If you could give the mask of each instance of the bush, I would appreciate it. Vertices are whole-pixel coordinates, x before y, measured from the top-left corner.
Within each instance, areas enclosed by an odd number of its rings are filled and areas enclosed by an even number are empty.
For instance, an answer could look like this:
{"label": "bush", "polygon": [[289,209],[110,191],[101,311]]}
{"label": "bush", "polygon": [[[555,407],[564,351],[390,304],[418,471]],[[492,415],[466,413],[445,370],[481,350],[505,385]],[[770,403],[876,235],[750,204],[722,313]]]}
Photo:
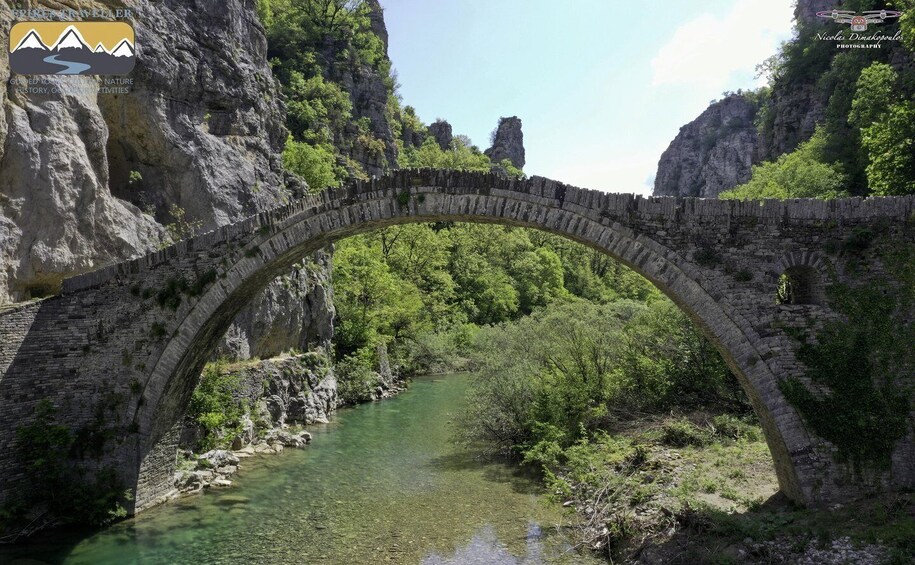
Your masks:
{"label": "bush", "polygon": [[684,447],[691,446],[700,447],[705,446],[711,443],[713,439],[713,435],[710,429],[700,428],[688,420],[681,419],[665,423],[662,428],[662,442],[673,447]]}
{"label": "bush", "polygon": [[472,324],[460,324],[442,331],[423,333],[407,344],[407,361],[406,372],[410,374],[438,374],[461,371],[466,369],[469,361],[465,354],[468,346],[478,328]]}
{"label": "bush", "polygon": [[240,382],[240,375],[228,371],[225,361],[217,361],[206,366],[198,384],[193,393],[187,415],[205,431],[198,450],[203,451],[226,446],[241,430],[242,418],[245,412],[245,405],[238,397]]}
{"label": "bush", "polygon": [[339,404],[344,405],[356,404],[373,400],[376,389],[380,384],[379,374],[374,370],[374,355],[367,347],[351,355],[337,361],[335,365],[335,370],[337,381],[337,393]]}
{"label": "bush", "polygon": [[475,376],[466,407],[458,420],[459,437],[468,443],[487,443],[495,452],[514,453],[533,450],[550,452],[544,441],[566,447],[614,420],[628,421],[634,413],[666,411],[675,406],[721,406],[746,411],[747,402],[717,352],[672,303],[662,299],[649,306],[627,300],[599,306],[585,301],[556,302],[520,321],[479,330],[471,356]]}
{"label": "bush", "polygon": [[729,414],[722,414],[715,416],[712,420],[712,425],[715,435],[729,438],[737,440],[758,441],[761,439],[760,430],[758,426],[736,416]]}
{"label": "bush", "polygon": [[[32,422],[17,428],[18,455],[26,475],[27,488],[19,490],[22,498],[13,505],[22,513],[36,507],[43,507],[60,522],[94,526],[103,526],[127,515],[122,503],[131,499],[131,492],[125,489],[115,470],[109,466],[89,470],[72,455],[82,451],[69,427],[56,422],[55,409],[49,401],[44,400],[37,405]],[[14,522],[22,518],[14,513],[5,517],[6,522]]]}
{"label": "bush", "polygon": [[287,140],[283,153],[283,165],[287,170],[300,176],[308,183],[309,189],[313,192],[319,192],[327,188],[339,185],[339,180],[334,172],[335,157],[332,149],[321,145],[311,145],[307,143],[294,141],[291,136]]}
{"label": "bush", "polygon": [[827,141],[825,130],[819,128],[810,140],[802,144],[793,152],[782,155],[775,161],[762,163],[753,167],[750,181],[733,189],[721,193],[720,198],[745,200],[771,198],[835,198],[847,196],[846,187],[848,180],[839,165],[825,162],[824,152]]}

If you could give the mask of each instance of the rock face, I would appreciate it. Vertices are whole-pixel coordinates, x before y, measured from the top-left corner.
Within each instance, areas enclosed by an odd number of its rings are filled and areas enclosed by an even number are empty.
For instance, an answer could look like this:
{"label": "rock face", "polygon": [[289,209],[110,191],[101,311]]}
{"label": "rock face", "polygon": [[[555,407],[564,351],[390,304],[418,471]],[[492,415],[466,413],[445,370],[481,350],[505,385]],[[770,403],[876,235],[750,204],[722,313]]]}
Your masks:
{"label": "rock face", "polygon": [[[654,194],[712,197],[749,179],[751,164],[772,160],[795,149],[814,134],[817,124],[824,122],[827,107],[834,92],[832,87],[819,84],[824,69],[793,76],[790,80],[783,77],[774,81],[762,114],[754,97],[732,95],[712,104],[701,116],[683,128],[662,157],[656,175]],[[817,17],[816,12],[848,7],[850,3],[839,0],[798,0],[794,14],[796,23],[801,32],[813,33],[827,26],[836,26],[829,19]],[[913,64],[912,58],[894,41],[885,44],[889,62],[899,69]],[[736,125],[732,131],[720,131],[714,123],[730,116]],[[761,118],[765,118],[759,128],[751,126]]]}
{"label": "rock face", "polygon": [[364,0],[369,9],[369,17],[372,31],[383,43],[385,55],[387,55],[388,47],[388,34],[383,13],[383,9],[378,0]]}
{"label": "rock face", "polygon": [[[386,69],[384,65],[374,67],[361,62],[350,55],[353,47],[347,39],[327,42],[318,52],[321,60],[330,62],[325,73],[325,78],[339,85],[349,96],[352,103],[352,120],[340,131],[333,132],[333,144],[345,155],[355,161],[368,176],[381,176],[387,171],[397,167],[397,147],[388,113],[389,87],[386,83]],[[369,0],[366,4],[369,9],[369,17],[372,31],[382,40],[386,54],[388,37],[381,6],[377,0]],[[363,118],[368,120],[368,131],[361,130],[357,122]],[[382,141],[380,150],[375,143],[365,143],[366,134],[375,140]],[[359,176],[358,171],[351,171],[352,176]]]}
{"label": "rock face", "polygon": [[[282,171],[280,155],[286,135],[284,109],[266,57],[266,37],[250,0],[166,0],[154,3],[132,0],[118,4],[131,9],[137,37],[137,64],[130,76],[134,81],[129,94],[95,94],[93,77],[50,77],[54,81],[85,88],[67,95],[27,94],[9,83],[8,55],[0,55],[0,104],[0,304],[56,293],[63,278],[155,250],[165,239],[164,225],[175,221],[173,206],[183,210],[186,218],[203,232],[273,207],[301,191],[302,184]],[[241,316],[238,326],[250,343],[250,353],[259,354],[280,343],[276,336],[295,327],[285,341],[296,346],[330,339],[332,311],[326,273],[303,276],[301,271],[273,284]],[[112,2],[71,1],[59,6],[75,8],[112,8]],[[0,25],[8,27],[11,2],[0,0]]]}
{"label": "rock face", "polygon": [[522,122],[517,116],[501,118],[492,140],[492,146],[484,152],[494,163],[498,163],[505,159],[509,159],[514,166],[520,169],[525,165],[525,152],[523,143]]}
{"label": "rock face", "polygon": [[314,347],[329,348],[333,333],[334,310],[330,277],[331,269],[331,255],[322,251],[300,264],[289,274],[279,278],[261,293],[239,314],[220,344],[216,356],[237,360],[244,360],[252,357],[269,358],[291,349],[306,351]]}
{"label": "rock face", "polygon": [[[109,189],[109,172],[106,164],[108,128],[93,88],[96,80],[88,77],[47,77],[54,86],[64,82],[74,87],[72,93],[60,95],[25,93],[21,84],[11,84],[7,50],[3,50],[0,60],[0,162],[0,304],[50,294],[58,290],[63,277],[85,271],[104,263],[121,260],[153,250],[164,232],[161,226],[135,206],[116,198]],[[9,30],[13,4],[6,0],[0,0],[0,26]]]}
{"label": "rock face", "polygon": [[[191,6],[180,0],[167,0],[158,3],[134,2],[138,62],[132,75],[136,83],[129,95],[99,96],[99,103],[109,128],[108,157],[112,194],[154,213],[161,224],[170,222],[169,208],[174,204],[185,210],[189,219],[202,222],[201,229],[210,230],[280,203],[286,195],[280,156],[286,136],[283,107],[266,59],[266,37],[249,2],[242,0],[198,0]],[[130,172],[137,171],[143,180],[130,183]]]}
{"label": "rock face", "polygon": [[256,426],[266,429],[280,427],[289,423],[308,424],[327,421],[328,416],[337,408],[336,381],[328,354],[321,349],[303,354],[263,361],[241,372],[240,395],[253,407],[251,417]]}
{"label": "rock face", "polygon": [[436,141],[442,150],[449,150],[453,139],[452,127],[451,124],[444,120],[440,119],[428,126],[429,133]]}
{"label": "rock face", "polygon": [[816,14],[821,11],[827,11],[835,9],[851,9],[842,7],[849,2],[842,0],[799,0],[796,4],[794,13],[795,21],[801,25],[824,25],[831,20],[823,18],[819,18]]}
{"label": "rock face", "polygon": [[757,132],[754,120],[757,110],[757,104],[743,96],[734,94],[714,103],[696,119],[682,128],[660,159],[654,187],[654,195],[715,198],[721,192],[749,180],[752,166],[757,160]]}
{"label": "rock face", "polygon": [[[261,361],[240,367],[230,367],[226,370],[237,378],[235,398],[248,407],[238,436],[225,438],[239,449],[249,444],[264,442],[271,444],[277,442],[292,446],[281,432],[282,428],[289,424],[308,424],[327,421],[329,415],[335,411],[338,403],[336,381],[328,354],[321,348],[307,353]],[[186,418],[179,443],[180,448],[195,450],[204,431],[194,422]]]}

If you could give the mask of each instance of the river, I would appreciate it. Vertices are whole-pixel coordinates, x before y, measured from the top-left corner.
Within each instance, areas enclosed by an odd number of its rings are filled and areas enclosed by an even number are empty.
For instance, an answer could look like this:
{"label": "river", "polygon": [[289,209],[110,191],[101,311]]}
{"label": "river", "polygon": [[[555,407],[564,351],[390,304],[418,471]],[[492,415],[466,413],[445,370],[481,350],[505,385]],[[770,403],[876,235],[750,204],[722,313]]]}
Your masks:
{"label": "river", "polygon": [[176,500],[89,536],[52,535],[25,547],[0,549],[0,561],[30,558],[28,563],[107,564],[255,563],[342,564],[383,563],[434,565],[475,564],[601,563],[595,558],[572,553],[554,526],[564,519],[556,505],[547,503],[538,482],[503,463],[481,462],[451,442],[451,415],[465,397],[470,379],[467,375],[415,378],[408,391],[391,400],[340,410],[331,423],[308,427],[315,439],[307,448],[244,460],[232,487]]}

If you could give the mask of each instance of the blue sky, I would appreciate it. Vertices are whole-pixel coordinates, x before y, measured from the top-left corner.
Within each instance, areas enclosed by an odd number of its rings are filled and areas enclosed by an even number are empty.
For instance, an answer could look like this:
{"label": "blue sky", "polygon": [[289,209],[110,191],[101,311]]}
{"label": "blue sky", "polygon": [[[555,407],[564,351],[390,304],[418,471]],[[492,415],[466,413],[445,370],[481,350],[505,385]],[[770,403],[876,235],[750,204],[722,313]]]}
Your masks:
{"label": "blue sky", "polygon": [[751,88],[761,84],[754,76],[756,64],[775,52],[779,43],[791,36],[793,0],[645,0],[628,2],[600,0],[381,0],[390,37],[389,53],[399,76],[404,103],[414,106],[426,124],[444,117],[458,133],[469,135],[477,146],[485,148],[500,116],[518,115],[522,120],[527,154],[526,172],[601,191],[649,193],[659,157],[682,125],[692,120],[724,91]]}

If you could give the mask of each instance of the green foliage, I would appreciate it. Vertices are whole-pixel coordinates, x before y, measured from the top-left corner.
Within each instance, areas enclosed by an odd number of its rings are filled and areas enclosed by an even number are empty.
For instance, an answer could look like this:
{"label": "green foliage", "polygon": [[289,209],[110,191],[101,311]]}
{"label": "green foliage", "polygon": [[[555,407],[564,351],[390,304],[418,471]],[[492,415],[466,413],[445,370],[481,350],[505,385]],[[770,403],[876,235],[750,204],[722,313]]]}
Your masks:
{"label": "green foliage", "polygon": [[522,312],[532,312],[536,309],[544,307],[555,299],[567,295],[564,287],[562,263],[558,255],[550,249],[543,247],[539,247],[534,250],[525,252],[516,258],[512,263],[512,272],[519,298],[519,306]]}
{"label": "green foliage", "polygon": [[492,166],[490,159],[476,148],[459,137],[455,137],[449,150],[442,150],[433,137],[427,137],[420,147],[406,147],[399,160],[401,168],[433,168],[466,171],[472,171],[489,172]]}
{"label": "green foliage", "polygon": [[909,101],[893,105],[889,109],[880,119],[862,131],[862,144],[868,155],[869,161],[866,171],[869,185],[875,195],[892,195],[915,194],[915,103]]}
{"label": "green foliage", "polygon": [[460,436],[466,441],[504,452],[537,453],[538,460],[555,451],[551,444],[562,450],[609,422],[642,411],[664,411],[676,406],[717,404],[745,411],[745,402],[719,355],[671,302],[659,299],[648,306],[626,300],[603,305],[576,300],[568,302],[556,302],[516,322],[479,330],[471,357],[476,376],[465,412],[459,417]]}
{"label": "green foliage", "polygon": [[848,118],[849,122],[860,129],[868,127],[884,115],[890,106],[898,97],[896,90],[897,75],[893,68],[884,63],[874,63],[862,70],[856,84],[856,90]]}
{"label": "green foliage", "polygon": [[43,507],[61,522],[93,526],[102,526],[127,515],[121,503],[130,499],[130,492],[125,489],[113,468],[102,467],[90,472],[81,464],[73,460],[82,452],[70,428],[56,421],[56,410],[49,401],[43,400],[37,405],[31,422],[17,429],[18,454],[29,486],[19,491],[23,499],[19,501],[22,508]]}
{"label": "green foliage", "polygon": [[369,348],[363,348],[338,360],[335,365],[335,373],[337,377],[337,394],[340,403],[344,405],[356,404],[372,400],[376,389],[380,383],[379,375],[372,369],[378,364],[374,358],[374,351]]}
{"label": "green foliage", "polygon": [[240,384],[240,375],[228,370],[225,362],[217,361],[206,366],[192,395],[187,415],[202,428],[204,433],[199,450],[205,451],[228,444],[240,430],[245,407],[243,402],[237,398]]}
{"label": "green foliage", "polygon": [[824,130],[818,129],[812,138],[799,146],[796,151],[780,156],[776,161],[754,166],[750,181],[731,190],[722,193],[719,198],[745,200],[771,198],[835,198],[847,195],[844,190],[847,180],[840,166],[823,162],[823,152],[826,140]]}
{"label": "green foliage", "polygon": [[165,226],[167,237],[160,245],[160,249],[168,246],[183,240],[191,238],[202,225],[202,221],[198,220],[192,221],[187,218],[186,211],[173,203],[170,208],[170,214],[173,221]]}
{"label": "green foliage", "polygon": [[403,279],[391,271],[379,252],[379,242],[364,238],[351,238],[340,243],[336,249],[333,276],[335,303],[339,322],[336,328],[336,341],[337,351],[340,356],[345,356],[367,347],[371,348],[386,340],[386,336],[401,338],[414,335],[422,306],[422,299],[416,285]]}
{"label": "green foliage", "polygon": [[319,192],[325,188],[338,186],[340,182],[334,167],[335,163],[335,156],[331,147],[323,145],[314,145],[304,142],[296,142],[291,136],[287,139],[283,154],[283,164],[286,169],[302,177],[308,184],[311,192]]}
{"label": "green foliage", "polygon": [[805,380],[817,388],[817,393],[801,380],[793,378],[782,381],[781,387],[787,399],[795,406],[816,433],[836,445],[839,460],[851,462],[858,469],[887,467],[896,442],[909,432],[910,393],[896,380],[915,364],[915,352],[910,345],[915,342],[915,327],[912,323],[911,313],[915,299],[915,275],[911,266],[915,261],[915,245],[894,251],[889,258],[891,277],[884,281],[856,287],[834,284],[828,290],[831,304],[847,319],[829,322],[817,333],[815,342],[802,342],[797,355],[807,368]]}
{"label": "green foliage", "polygon": [[523,179],[527,177],[522,170],[514,166],[511,160],[506,158],[500,161],[497,165],[510,177],[518,179]]}
{"label": "green foliage", "polygon": [[[800,25],[796,36],[782,47],[779,53],[758,67],[761,74],[767,75],[774,92],[782,94],[764,103],[757,115],[757,122],[765,147],[774,147],[775,136],[784,138],[785,130],[775,128],[776,115],[784,115],[784,104],[789,103],[800,93],[803,98],[825,102],[824,112],[819,124],[823,137],[821,153],[815,160],[824,165],[841,164],[841,173],[845,175],[844,191],[856,195],[866,195],[876,190],[866,170],[870,152],[863,145],[864,130],[874,121],[876,115],[889,108],[890,104],[910,99],[915,92],[915,75],[909,70],[901,70],[903,76],[896,80],[889,64],[891,59],[898,61],[906,56],[896,48],[896,42],[885,43],[881,49],[835,49],[833,42],[817,39],[817,33],[824,31],[821,26]],[[911,35],[911,17],[903,10],[904,14],[900,21],[886,21],[878,32],[892,37],[899,26],[905,43]],[[881,9],[884,5],[866,0],[842,4],[845,10]],[[902,144],[906,137],[904,132],[898,129],[887,135],[889,146]],[[897,69],[905,69],[904,65],[895,64]],[[911,5],[911,0],[903,0],[904,4]]]}
{"label": "green foliage", "polygon": [[[385,143],[370,134],[368,124],[354,118],[352,97],[342,87],[342,77],[349,74],[373,72],[380,76],[386,87],[389,102],[384,114],[393,121],[400,113],[395,91],[396,83],[381,40],[372,32],[368,4],[355,0],[258,0],[259,15],[267,30],[268,52],[274,75],[282,85],[287,107],[287,125],[294,143],[305,143],[306,147],[292,146],[289,159],[284,158],[284,165],[293,170],[297,169],[315,191],[335,185],[348,176],[363,177],[365,172],[352,157],[358,154],[370,154],[384,162]],[[392,129],[402,129],[399,124],[394,123]]]}
{"label": "green foliage", "polygon": [[179,275],[168,279],[165,287],[160,290],[156,295],[157,302],[160,307],[175,310],[180,306],[182,300],[181,295],[188,290],[188,285],[184,277]]}
{"label": "green foliage", "polygon": [[[610,302],[623,298],[651,301],[661,296],[650,283],[601,253],[560,237],[531,230],[479,224],[434,224],[397,226],[339,242],[335,260],[335,299],[338,313],[337,354],[340,359],[364,347],[372,348],[382,341],[388,343],[394,362],[408,372],[434,367],[440,371],[453,362],[455,368],[465,365],[468,327],[509,321],[547,306],[556,300],[574,295],[598,302]],[[418,356],[433,355],[426,361]]]}
{"label": "green foliage", "polygon": [[680,447],[693,446],[700,447],[710,444],[714,436],[709,429],[702,428],[685,419],[679,419],[664,423],[662,430],[662,442],[673,447]]}

